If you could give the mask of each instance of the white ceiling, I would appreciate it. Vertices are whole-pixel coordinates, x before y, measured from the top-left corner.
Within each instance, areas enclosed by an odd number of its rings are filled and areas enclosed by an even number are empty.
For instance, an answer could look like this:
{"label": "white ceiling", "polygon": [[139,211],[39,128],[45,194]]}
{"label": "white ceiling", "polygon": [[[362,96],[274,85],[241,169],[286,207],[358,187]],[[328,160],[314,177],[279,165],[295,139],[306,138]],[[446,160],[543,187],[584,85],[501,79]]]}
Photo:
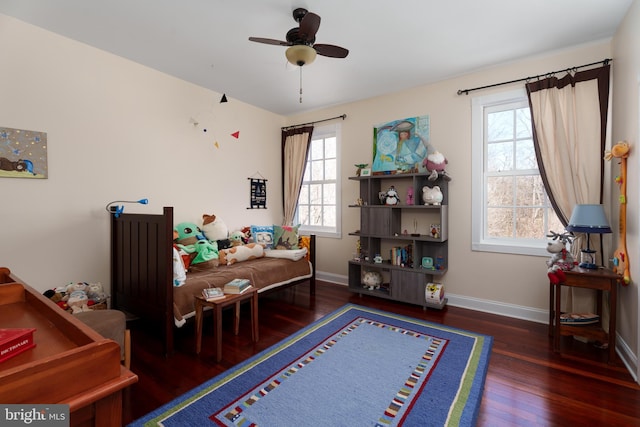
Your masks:
{"label": "white ceiling", "polygon": [[[261,108],[283,115],[289,115],[376,96],[430,83],[525,57],[611,37],[634,0],[537,0],[528,2],[509,0],[255,0],[0,0],[0,12],[87,44],[110,52]],[[284,54],[286,47],[248,42],[250,36],[284,40],[286,32],[297,25],[290,12],[297,7],[304,7],[322,18],[315,43],[340,45],[351,51],[346,59],[337,59],[318,56],[315,62],[303,68],[303,101],[299,102],[300,73],[297,67],[287,64]]]}

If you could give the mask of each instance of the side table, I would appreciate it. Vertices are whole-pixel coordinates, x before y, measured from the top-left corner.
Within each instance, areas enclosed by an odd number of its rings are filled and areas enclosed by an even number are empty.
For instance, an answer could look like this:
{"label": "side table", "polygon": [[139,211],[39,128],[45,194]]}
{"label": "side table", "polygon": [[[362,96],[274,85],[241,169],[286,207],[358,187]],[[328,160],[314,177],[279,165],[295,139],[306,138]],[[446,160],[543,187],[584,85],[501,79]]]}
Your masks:
{"label": "side table", "polygon": [[[549,334],[553,336],[553,348],[554,352],[560,352],[560,335],[576,335],[608,344],[608,362],[613,363],[615,359],[616,329],[617,299],[617,285],[622,280],[622,276],[607,269],[583,269],[578,267],[573,270],[565,272],[566,280],[561,283],[555,284],[550,283],[549,320]],[[560,320],[561,310],[561,286],[592,289],[597,291],[596,312],[600,317],[599,322],[595,324],[585,325],[573,325],[561,324]],[[602,326],[603,291],[608,291],[610,309],[609,318],[609,327],[606,332]]]}
{"label": "side table", "polygon": [[199,354],[201,350],[202,336],[202,328],[203,310],[205,306],[211,307],[213,311],[214,332],[216,361],[219,362],[222,358],[222,309],[230,305],[234,305],[234,333],[238,336],[239,330],[240,302],[250,300],[251,310],[252,340],[257,343],[259,336],[258,313],[258,290],[252,287],[241,294],[225,294],[225,298],[209,301],[200,296],[195,296],[196,332],[196,353]]}

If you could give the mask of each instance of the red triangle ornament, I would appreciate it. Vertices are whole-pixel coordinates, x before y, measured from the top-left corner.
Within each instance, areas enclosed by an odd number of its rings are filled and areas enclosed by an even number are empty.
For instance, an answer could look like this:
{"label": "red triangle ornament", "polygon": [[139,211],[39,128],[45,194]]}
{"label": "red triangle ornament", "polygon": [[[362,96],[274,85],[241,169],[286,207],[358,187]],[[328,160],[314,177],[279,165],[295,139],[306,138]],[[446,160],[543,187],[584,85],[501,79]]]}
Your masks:
{"label": "red triangle ornament", "polygon": [[233,133],[230,135],[237,139],[239,138],[239,131],[237,131]]}

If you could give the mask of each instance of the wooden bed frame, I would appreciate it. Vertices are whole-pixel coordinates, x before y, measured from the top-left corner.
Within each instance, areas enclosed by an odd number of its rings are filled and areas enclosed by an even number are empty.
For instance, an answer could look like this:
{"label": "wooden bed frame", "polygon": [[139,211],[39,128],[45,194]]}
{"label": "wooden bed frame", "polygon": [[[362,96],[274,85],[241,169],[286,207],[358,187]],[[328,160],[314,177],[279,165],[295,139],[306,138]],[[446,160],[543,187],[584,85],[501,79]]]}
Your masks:
{"label": "wooden bed frame", "polygon": [[[173,279],[172,255],[173,235],[173,207],[163,207],[163,214],[122,214],[117,217],[112,214],[111,225],[111,289],[112,307],[137,316],[142,319],[158,322],[162,327],[165,354],[172,354],[174,347]],[[310,259],[312,267],[312,277],[283,285],[290,286],[310,281],[310,296],[315,295],[315,236],[311,234],[310,245]]]}

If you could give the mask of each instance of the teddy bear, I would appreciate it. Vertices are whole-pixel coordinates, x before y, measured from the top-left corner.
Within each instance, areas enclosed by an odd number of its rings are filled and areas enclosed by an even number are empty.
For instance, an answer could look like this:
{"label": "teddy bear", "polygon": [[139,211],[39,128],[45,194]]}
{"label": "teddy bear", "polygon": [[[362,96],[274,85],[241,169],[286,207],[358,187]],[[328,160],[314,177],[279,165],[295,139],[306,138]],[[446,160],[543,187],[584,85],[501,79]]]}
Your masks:
{"label": "teddy bear", "polygon": [[215,215],[203,214],[202,232],[204,233],[205,238],[212,242],[216,242],[219,250],[231,247],[231,243],[229,240],[229,231],[227,226],[223,220]]}

